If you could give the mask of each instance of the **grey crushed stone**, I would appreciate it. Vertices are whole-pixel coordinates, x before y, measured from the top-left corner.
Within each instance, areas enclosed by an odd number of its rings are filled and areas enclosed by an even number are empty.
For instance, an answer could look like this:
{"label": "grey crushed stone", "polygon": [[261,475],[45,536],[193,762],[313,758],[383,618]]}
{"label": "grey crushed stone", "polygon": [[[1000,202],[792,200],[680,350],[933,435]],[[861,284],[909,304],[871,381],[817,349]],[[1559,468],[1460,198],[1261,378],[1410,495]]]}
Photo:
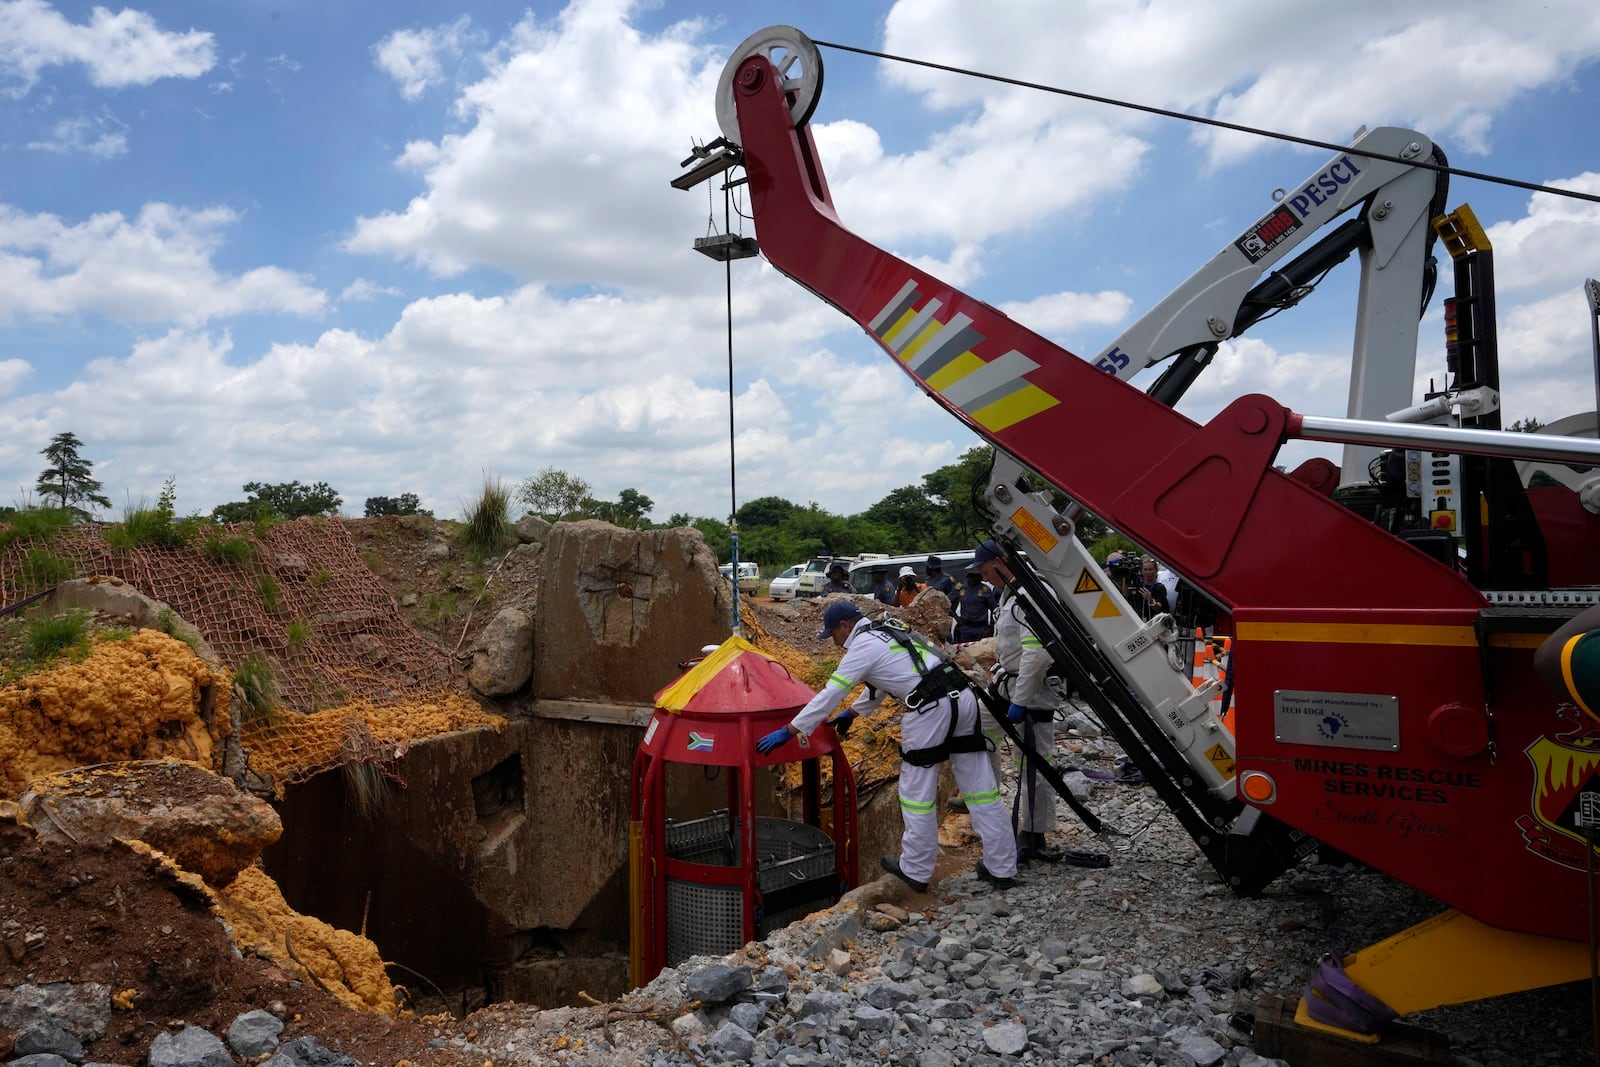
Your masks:
{"label": "grey crushed stone", "polygon": [[[583,1043],[551,1058],[552,1013],[520,1005],[494,1005],[471,1016],[474,1042],[451,1041],[500,1065],[557,1063],[603,1067],[733,1062],[790,1067],[871,1062],[916,1067],[1012,1063],[1154,1064],[1211,1067],[1284,1067],[1250,1047],[1256,1001],[1268,994],[1293,999],[1325,951],[1355,952],[1439,911],[1436,902],[1374,871],[1307,860],[1253,899],[1237,898],[1223,885],[1149,787],[1074,777],[1087,784],[1088,802],[1107,824],[1134,834],[1114,847],[1092,837],[1063,810],[1052,846],[1112,853],[1112,867],[1101,870],[1046,864],[1025,865],[1015,888],[997,893],[969,872],[944,876],[933,884],[934,906],[898,920],[879,910],[868,924],[849,900],[720,959],[698,957],[683,961],[613,1004],[562,1015],[560,1034]],[[1592,1062],[1587,985],[1578,984],[1419,1013],[1405,1021],[1452,1035],[1457,1067],[1553,1067]],[[1116,765],[1116,746],[1082,734],[1057,737],[1083,745],[1063,761],[1104,771]],[[720,989],[729,966],[749,971],[752,985],[728,1002],[712,1003],[688,992],[714,976]],[[839,948],[851,957],[842,974],[826,965]]]}

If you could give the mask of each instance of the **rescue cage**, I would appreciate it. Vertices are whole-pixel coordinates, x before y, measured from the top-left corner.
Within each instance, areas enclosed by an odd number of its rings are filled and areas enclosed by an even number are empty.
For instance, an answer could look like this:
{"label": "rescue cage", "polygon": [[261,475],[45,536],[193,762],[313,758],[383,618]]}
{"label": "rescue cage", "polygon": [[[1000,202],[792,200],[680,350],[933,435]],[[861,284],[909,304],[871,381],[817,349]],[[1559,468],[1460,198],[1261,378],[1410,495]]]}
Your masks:
{"label": "rescue cage", "polygon": [[[757,938],[833,903],[841,891],[836,872],[836,843],[822,828],[784,819],[759,816],[754,819],[757,881],[765,906],[757,918]],[[670,869],[666,879],[667,965],[672,966],[694,955],[724,955],[743,945],[743,892],[739,885],[708,884],[695,878],[675,877]],[[741,867],[740,828],[727,809],[719,809],[704,817],[676,822],[668,820],[665,831],[667,858],[682,863],[721,867]]]}

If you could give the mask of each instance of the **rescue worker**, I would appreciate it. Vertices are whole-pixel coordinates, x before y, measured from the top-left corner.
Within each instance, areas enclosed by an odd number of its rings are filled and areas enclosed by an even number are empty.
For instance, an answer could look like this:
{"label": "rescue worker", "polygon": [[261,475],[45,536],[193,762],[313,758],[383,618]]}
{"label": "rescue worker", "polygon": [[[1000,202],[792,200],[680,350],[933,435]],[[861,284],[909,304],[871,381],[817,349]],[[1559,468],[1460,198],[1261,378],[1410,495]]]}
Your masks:
{"label": "rescue worker", "polygon": [[943,572],[943,561],[939,556],[930,554],[925,563],[926,577],[926,586],[936,589],[945,594],[953,609],[957,601],[958,593],[951,577]]}
{"label": "rescue worker", "polygon": [[[1007,720],[1019,725],[1025,741],[1048,763],[1054,751],[1053,721],[1058,700],[1045,683],[1053,661],[1026,619],[1017,594],[1007,584],[1013,577],[996,542],[986,539],[976,548],[972,568],[1001,592],[995,622],[995,653],[1004,674],[1000,684],[1008,703]],[[1025,753],[1018,752],[1018,842],[1022,858],[1054,862],[1062,857],[1048,848],[1046,834],[1055,829],[1057,817],[1055,790],[1040,775]]]}
{"label": "rescue worker", "polygon": [[871,573],[874,597],[880,602],[892,606],[897,603],[897,589],[895,584],[888,579],[886,568],[874,568]]}
{"label": "rescue worker", "polygon": [[883,856],[881,866],[917,892],[927,891],[939,853],[936,806],[939,765],[949,760],[958,787],[967,798],[972,824],[982,843],[983,856],[976,866],[977,877],[1002,890],[1014,885],[1017,855],[980,729],[978,700],[968,684],[935,697],[925,689],[930,668],[944,666],[935,653],[907,630],[872,625],[853,602],[841,601],[827,606],[819,639],[829,638],[845,652],[823,689],[786,725],[757,740],[756,749],[767,754],[797,736],[807,737],[859,682],[867,686],[851,707],[834,719],[835,728],[877,708],[884,696],[892,696],[907,707],[901,718],[902,760],[898,786],[903,825],[900,856]]}
{"label": "rescue worker", "polygon": [[854,592],[848,582],[848,573],[843,563],[835,562],[828,567],[827,574],[829,580],[822,589],[820,595],[825,596],[836,594],[850,594]]}

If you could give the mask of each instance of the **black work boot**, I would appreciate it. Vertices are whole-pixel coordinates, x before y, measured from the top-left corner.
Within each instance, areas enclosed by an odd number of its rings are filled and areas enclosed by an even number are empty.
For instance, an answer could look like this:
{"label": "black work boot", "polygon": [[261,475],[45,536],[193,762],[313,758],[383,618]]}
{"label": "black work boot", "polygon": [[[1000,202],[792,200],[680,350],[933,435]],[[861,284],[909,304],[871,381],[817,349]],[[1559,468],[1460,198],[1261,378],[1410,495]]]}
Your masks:
{"label": "black work boot", "polygon": [[1018,834],[1019,858],[1025,861],[1036,861],[1054,863],[1061,860],[1063,853],[1049,848],[1044,833],[1024,831]]}
{"label": "black work boot", "polygon": [[975,873],[979,879],[988,883],[999,890],[1005,890],[1014,887],[1016,883],[1014,877],[1002,877],[991,873],[980,859],[975,865]]}
{"label": "black work boot", "polygon": [[898,878],[905,884],[917,892],[926,892],[929,888],[929,882],[916,880],[904,873],[900,866],[898,856],[883,856],[880,860],[880,864],[884,870]]}

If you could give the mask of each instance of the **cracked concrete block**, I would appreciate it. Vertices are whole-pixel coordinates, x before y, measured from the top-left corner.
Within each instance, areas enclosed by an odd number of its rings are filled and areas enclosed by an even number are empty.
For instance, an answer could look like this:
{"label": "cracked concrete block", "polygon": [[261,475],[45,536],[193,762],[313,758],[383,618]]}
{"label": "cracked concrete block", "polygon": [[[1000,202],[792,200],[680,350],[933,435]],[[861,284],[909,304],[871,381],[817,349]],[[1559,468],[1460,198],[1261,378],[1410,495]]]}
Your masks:
{"label": "cracked concrete block", "polygon": [[716,571],[717,562],[698,531],[689,528],[632,531],[589,520],[555,525],[548,534],[542,567],[534,655],[534,694],[540,698],[650,704],[656,692],[681,674],[678,665],[707,644],[720,644],[731,631],[731,593]]}

